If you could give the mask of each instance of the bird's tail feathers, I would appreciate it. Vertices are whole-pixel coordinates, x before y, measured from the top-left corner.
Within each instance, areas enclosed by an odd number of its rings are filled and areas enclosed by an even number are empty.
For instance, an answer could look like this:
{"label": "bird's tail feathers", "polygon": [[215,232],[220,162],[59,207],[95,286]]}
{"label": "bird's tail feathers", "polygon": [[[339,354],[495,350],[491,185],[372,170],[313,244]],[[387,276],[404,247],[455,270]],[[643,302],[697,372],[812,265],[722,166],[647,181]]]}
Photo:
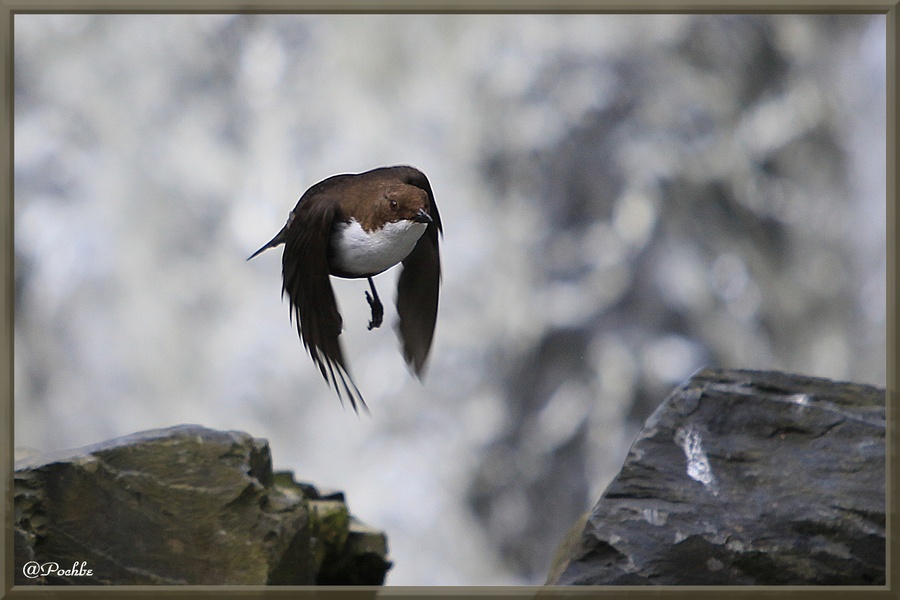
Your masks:
{"label": "bird's tail feathers", "polygon": [[268,249],[276,247],[281,244],[285,242],[287,228],[286,224],[270,241],[260,248],[245,260],[249,261],[264,251]]}

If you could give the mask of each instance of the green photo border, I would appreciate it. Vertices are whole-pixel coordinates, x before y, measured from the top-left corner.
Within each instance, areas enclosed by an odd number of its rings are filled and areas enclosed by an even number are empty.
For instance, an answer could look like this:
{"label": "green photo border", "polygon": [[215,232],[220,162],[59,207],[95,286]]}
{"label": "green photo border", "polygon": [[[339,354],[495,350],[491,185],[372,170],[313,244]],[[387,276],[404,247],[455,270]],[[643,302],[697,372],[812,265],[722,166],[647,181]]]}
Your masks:
{"label": "green photo border", "polygon": [[[893,576],[897,555],[895,478],[893,473],[897,426],[893,404],[897,396],[897,346],[896,293],[897,271],[897,34],[899,0],[861,1],[696,0],[689,2],[661,0],[613,1],[591,0],[540,0],[512,1],[490,0],[425,1],[299,0],[0,0],[0,60],[3,76],[3,117],[0,121],[0,224],[0,282],[0,427],[5,434],[0,445],[0,475],[5,486],[2,500],[4,523],[0,560],[3,571],[0,598],[70,597],[75,598],[193,598],[197,597],[236,598],[286,597],[315,598],[604,598],[623,597],[648,598],[760,597],[839,598],[862,596],[867,598],[896,597]],[[728,587],[493,587],[375,587],[141,586],[51,588],[13,587],[13,470],[13,284],[13,15],[28,13],[108,13],[570,13],[870,13],[887,15],[887,349],[887,523],[887,585],[882,587],[764,587],[742,588]]]}

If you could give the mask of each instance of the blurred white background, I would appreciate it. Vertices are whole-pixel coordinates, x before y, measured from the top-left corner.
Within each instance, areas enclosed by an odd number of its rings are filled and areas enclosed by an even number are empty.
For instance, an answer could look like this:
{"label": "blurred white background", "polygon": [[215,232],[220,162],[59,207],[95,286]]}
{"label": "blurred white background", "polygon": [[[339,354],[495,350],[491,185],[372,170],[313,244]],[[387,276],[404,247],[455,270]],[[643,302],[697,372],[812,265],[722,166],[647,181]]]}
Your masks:
{"label": "blurred white background", "polygon": [[[82,445],[141,430],[186,423],[244,431],[270,440],[275,466],[322,487],[343,489],[354,514],[387,532],[393,561],[388,585],[475,585],[541,583],[566,526],[591,507],[617,470],[639,425],[672,388],[701,366],[777,369],[885,385],[885,18],[860,15],[703,16],[521,15],[16,15],[15,20],[15,444],[41,451]],[[393,271],[376,279],[386,306],[385,327],[369,333],[364,281],[334,280],[346,329],[341,337],[353,374],[373,413],[359,417],[340,404],[305,354],[281,297],[280,248],[245,263],[245,258],[275,234],[304,190],[329,175],[411,163],[429,176],[444,223],[444,278],[436,337],[424,385],[407,373],[393,333]]]}

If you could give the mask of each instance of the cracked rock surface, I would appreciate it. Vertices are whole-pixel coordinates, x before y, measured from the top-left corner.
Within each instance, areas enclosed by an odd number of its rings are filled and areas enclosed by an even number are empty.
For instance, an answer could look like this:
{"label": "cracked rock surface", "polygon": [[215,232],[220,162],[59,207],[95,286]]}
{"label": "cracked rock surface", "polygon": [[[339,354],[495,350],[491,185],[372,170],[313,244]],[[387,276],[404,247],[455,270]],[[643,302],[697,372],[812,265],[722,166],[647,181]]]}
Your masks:
{"label": "cracked rock surface", "polygon": [[648,420],[632,446],[623,467],[590,513],[570,530],[548,578],[547,584],[620,585],[885,585],[885,391],[876,387],[773,372],[704,369],[674,391]]}
{"label": "cracked rock surface", "polygon": [[[47,455],[17,461],[15,476],[15,584],[191,584],[195,585],[328,584],[381,584],[389,567],[386,538],[382,532],[363,526],[350,515],[342,493],[323,495],[311,484],[295,482],[289,472],[273,473],[268,442],[241,432],[219,431],[191,425],[142,432],[52,456]],[[59,566],[58,570],[26,575],[26,562]]]}

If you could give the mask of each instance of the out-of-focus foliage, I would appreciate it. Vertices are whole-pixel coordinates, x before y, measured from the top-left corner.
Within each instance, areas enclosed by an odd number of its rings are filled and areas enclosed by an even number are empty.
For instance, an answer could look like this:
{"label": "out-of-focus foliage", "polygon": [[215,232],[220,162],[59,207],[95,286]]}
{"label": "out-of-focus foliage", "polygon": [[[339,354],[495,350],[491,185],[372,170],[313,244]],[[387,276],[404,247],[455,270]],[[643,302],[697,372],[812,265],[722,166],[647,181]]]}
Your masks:
{"label": "out-of-focus foliage", "polygon": [[[276,464],[320,485],[346,489],[354,513],[387,532],[394,561],[388,584],[498,584],[541,581],[565,527],[592,504],[615,472],[637,427],[672,386],[703,365],[784,370],[885,385],[885,19],[871,16],[341,15],[17,15],[15,27],[15,443],[45,449],[78,445],[137,430],[188,422],[245,431],[270,439]],[[397,163],[411,163],[428,173],[444,220],[444,288],[432,360],[423,386],[406,373],[390,326],[368,333],[364,282],[336,281],[350,366],[374,413],[369,419],[343,411],[307,358],[280,299],[280,251],[243,261],[278,230],[301,192],[325,176]],[[386,300],[396,273],[378,277]]]}

